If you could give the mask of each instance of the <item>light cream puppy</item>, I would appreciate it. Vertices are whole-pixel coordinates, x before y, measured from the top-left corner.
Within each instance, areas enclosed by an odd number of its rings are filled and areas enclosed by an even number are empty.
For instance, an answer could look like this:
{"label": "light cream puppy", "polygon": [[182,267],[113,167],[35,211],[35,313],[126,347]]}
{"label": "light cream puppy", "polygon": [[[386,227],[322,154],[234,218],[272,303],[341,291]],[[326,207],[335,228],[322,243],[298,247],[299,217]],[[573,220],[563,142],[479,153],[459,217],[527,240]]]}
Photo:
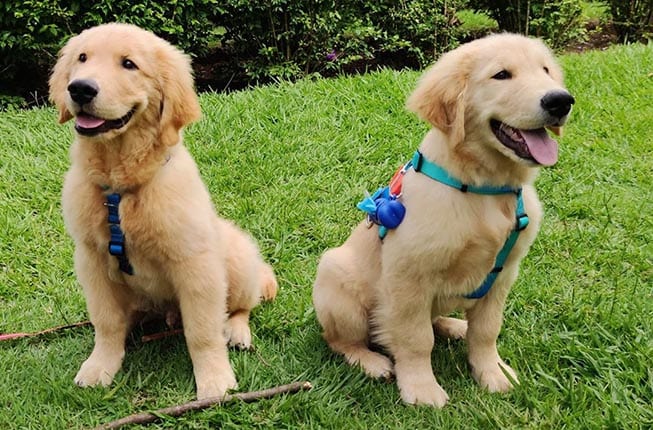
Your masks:
{"label": "light cream puppy", "polygon": [[[90,317],[95,329],[95,348],[74,379],[79,386],[109,385],[120,368],[125,352],[125,339],[131,327],[144,312],[181,313],[185,336],[193,364],[198,398],[222,396],[237,383],[228,358],[227,343],[245,348],[251,346],[251,334],[248,322],[250,312],[263,298],[272,299],[278,289],[272,268],[264,262],[253,239],[230,222],[216,216],[207,190],[189,153],[182,144],[181,128],[200,117],[200,108],[194,88],[189,58],[167,42],[144,30],[125,24],[106,24],[85,31],[70,40],[61,51],[50,80],[50,96],[58,109],[61,123],[74,118],[76,137],[70,152],[71,166],[65,177],[62,201],[65,224],[75,243],[74,261],[77,275],[85,296]],[[109,254],[110,229],[108,218],[107,194],[120,194],[118,209],[127,262],[133,274],[120,269],[118,258]]]}
{"label": "light cream puppy", "polygon": [[[399,199],[406,208],[405,220],[381,241],[377,226],[362,222],[342,246],[328,251],[321,257],[313,292],[313,302],[326,340],[333,350],[343,354],[350,364],[359,365],[373,378],[395,375],[402,399],[408,403],[444,406],[449,397],[436,380],[431,365],[431,352],[434,345],[434,330],[450,337],[466,337],[472,374],[479,384],[493,392],[508,390],[517,379],[515,372],[499,356],[496,345],[506,296],[518,273],[519,263],[534,240],[539,227],[542,211],[533,183],[540,166],[554,164],[557,159],[557,143],[546,135],[545,127],[559,134],[574,100],[564,88],[562,73],[552,54],[539,40],[503,33],[466,44],[444,55],[422,78],[407,103],[408,108],[433,125],[419,147],[421,153],[464,183],[475,186],[506,186],[523,189],[523,199],[530,223],[521,234],[489,293],[479,299],[464,298],[479,287],[493,267],[495,259],[515,224],[516,198],[514,194],[484,195],[461,191],[409,169],[403,178],[403,193]],[[466,310],[466,321],[445,317],[456,309]],[[393,359],[369,349],[370,342],[379,343]]]}

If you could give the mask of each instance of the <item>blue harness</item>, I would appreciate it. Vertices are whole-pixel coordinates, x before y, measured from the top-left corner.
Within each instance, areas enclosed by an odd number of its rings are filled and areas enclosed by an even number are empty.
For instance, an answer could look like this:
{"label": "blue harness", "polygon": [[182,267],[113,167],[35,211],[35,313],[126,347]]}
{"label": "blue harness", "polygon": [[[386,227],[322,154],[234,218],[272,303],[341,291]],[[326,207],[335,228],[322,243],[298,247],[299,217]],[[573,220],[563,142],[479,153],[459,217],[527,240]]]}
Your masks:
{"label": "blue harness", "polygon": [[[471,299],[479,299],[485,296],[492,286],[503,267],[514,245],[519,237],[519,233],[527,227],[529,222],[528,216],[525,212],[521,188],[514,188],[507,186],[496,187],[492,186],[476,186],[463,183],[450,175],[446,170],[424,157],[420,152],[416,151],[413,157],[399,172],[402,176],[410,167],[434,180],[464,192],[487,195],[515,194],[517,202],[515,213],[516,223],[496,258],[494,266],[480,287],[463,297]],[[397,200],[400,194],[391,193],[392,183],[389,187],[380,188],[372,197],[367,197],[356,206],[367,213],[369,222],[379,225],[379,236],[382,241],[390,228],[396,228],[401,222],[405,214],[405,207]]]}
{"label": "blue harness", "polygon": [[129,275],[135,274],[126,254],[125,236],[120,226],[119,205],[121,198],[120,194],[116,193],[108,194],[105,205],[108,209],[108,221],[110,232],[110,240],[108,246],[109,253],[117,258],[120,270]]}

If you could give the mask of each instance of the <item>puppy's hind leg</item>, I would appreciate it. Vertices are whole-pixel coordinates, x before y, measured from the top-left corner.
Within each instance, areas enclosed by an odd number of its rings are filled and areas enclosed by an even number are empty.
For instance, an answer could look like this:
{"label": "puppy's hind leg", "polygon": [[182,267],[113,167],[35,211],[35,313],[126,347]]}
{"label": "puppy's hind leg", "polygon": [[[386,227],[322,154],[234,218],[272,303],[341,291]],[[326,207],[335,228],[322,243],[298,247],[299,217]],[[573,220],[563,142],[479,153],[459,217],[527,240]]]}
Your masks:
{"label": "puppy's hind leg", "polygon": [[[249,279],[242,280],[240,285],[231,285],[230,292],[237,288],[241,289],[240,294],[233,294],[230,298],[238,298],[235,300],[229,300],[229,317],[227,320],[227,339],[229,339],[229,346],[238,349],[250,349],[252,346],[252,332],[249,326],[249,317],[252,310],[262,299],[266,301],[274,300],[277,294],[277,280],[271,266],[261,261],[259,265],[259,272],[250,274]],[[243,287],[242,282],[246,283],[252,283],[251,287]]]}
{"label": "puppy's hind leg", "polygon": [[246,233],[231,223],[225,222],[224,225],[226,229],[230,244],[229,253],[227,257],[227,267],[229,290],[227,302],[228,319],[225,329],[229,346],[239,349],[250,349],[252,345],[252,336],[249,324],[251,310],[259,304],[261,300],[273,300],[277,294],[278,286],[276,278],[271,266],[265,263],[253,239]]}
{"label": "puppy's hind leg", "polygon": [[259,270],[261,281],[261,296],[263,300],[268,301],[274,300],[277,294],[278,290],[278,283],[275,275],[273,270],[271,266],[262,261]]}
{"label": "puppy's hind leg", "polygon": [[251,310],[262,300],[270,301],[275,298],[278,287],[276,278],[271,267],[260,259],[257,270],[252,270],[250,274],[239,271],[239,275],[235,280],[232,273],[230,279],[230,293],[228,301],[228,318],[226,328],[227,332],[228,346],[244,350],[252,348],[252,336],[249,321]]}
{"label": "puppy's hind leg", "polygon": [[386,356],[370,350],[368,346],[369,338],[369,319],[368,310],[363,302],[365,293],[360,285],[361,281],[354,278],[354,270],[343,247],[326,251],[320,262],[316,279],[313,290],[313,302],[318,320],[323,328],[323,336],[331,348],[336,352],[343,354],[347,362],[354,366],[360,365],[365,372],[370,377],[389,379],[394,374],[392,363]]}

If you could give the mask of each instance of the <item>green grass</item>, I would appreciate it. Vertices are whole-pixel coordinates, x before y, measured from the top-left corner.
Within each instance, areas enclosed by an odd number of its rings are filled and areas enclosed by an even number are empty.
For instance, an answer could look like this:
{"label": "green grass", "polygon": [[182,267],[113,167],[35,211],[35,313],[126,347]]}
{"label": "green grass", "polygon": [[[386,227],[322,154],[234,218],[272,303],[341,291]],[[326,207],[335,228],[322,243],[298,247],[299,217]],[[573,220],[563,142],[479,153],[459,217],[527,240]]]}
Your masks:
{"label": "green grass", "polygon": [[[309,297],[317,261],[323,250],[341,243],[362,216],[353,207],[365,190],[375,190],[412,153],[427,128],[402,107],[419,74],[387,71],[362,76],[288,84],[225,95],[204,94],[201,98],[205,118],[186,132],[186,139],[222,216],[234,219],[257,237],[266,258],[274,264],[282,287],[278,299],[255,310],[252,323],[257,352],[231,352],[231,359],[243,392],[308,378],[316,387],[310,392],[248,404],[235,403],[156,424],[153,428],[440,428],[457,429],[480,428],[650,428],[653,424],[653,355],[652,204],[653,47],[640,45],[562,57],[569,87],[578,100],[561,142],[560,163],[542,173],[537,183],[545,209],[545,222],[510,296],[498,349],[517,371],[523,384],[507,395],[488,394],[475,385],[466,366],[464,342],[440,341],[433,351],[434,369],[452,401],[442,410],[402,405],[395,385],[370,380],[332,353],[321,339]],[[0,333],[35,330],[85,319],[85,306],[72,269],[72,243],[64,232],[59,200],[71,134],[69,126],[58,126],[53,108],[0,113]],[[131,343],[122,369],[111,388],[78,389],[71,380],[93,345],[92,329],[83,328],[35,339],[0,343],[0,428],[62,429],[90,427],[135,412],[187,401],[194,397],[192,369],[183,340],[176,337],[146,344]]]}

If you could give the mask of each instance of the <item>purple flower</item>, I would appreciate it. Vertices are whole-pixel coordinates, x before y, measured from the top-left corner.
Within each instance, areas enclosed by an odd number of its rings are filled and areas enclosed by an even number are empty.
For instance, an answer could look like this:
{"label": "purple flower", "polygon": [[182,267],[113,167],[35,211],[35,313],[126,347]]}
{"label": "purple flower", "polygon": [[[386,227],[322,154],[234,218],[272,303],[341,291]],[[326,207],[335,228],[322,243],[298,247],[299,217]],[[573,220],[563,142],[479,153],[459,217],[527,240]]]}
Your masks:
{"label": "purple flower", "polygon": [[328,61],[335,61],[337,58],[337,54],[335,50],[332,50],[331,52],[326,55],[327,62]]}

